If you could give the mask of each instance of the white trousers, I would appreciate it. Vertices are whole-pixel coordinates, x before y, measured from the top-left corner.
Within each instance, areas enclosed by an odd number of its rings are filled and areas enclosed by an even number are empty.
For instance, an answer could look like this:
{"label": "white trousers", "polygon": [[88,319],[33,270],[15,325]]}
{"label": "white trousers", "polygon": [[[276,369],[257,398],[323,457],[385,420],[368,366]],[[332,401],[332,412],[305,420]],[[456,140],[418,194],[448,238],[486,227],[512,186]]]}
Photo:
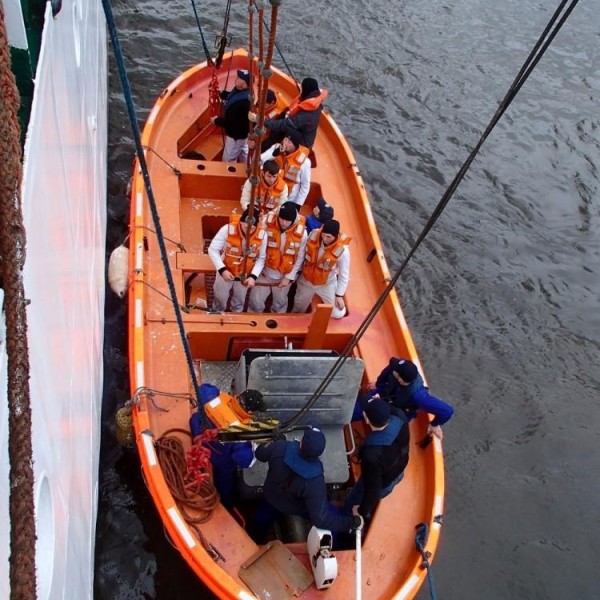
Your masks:
{"label": "white trousers", "polygon": [[288,305],[288,297],[290,286],[283,288],[278,287],[278,283],[282,280],[276,280],[261,274],[258,279],[255,286],[251,290],[250,294],[248,311],[255,313],[263,313],[267,297],[272,293],[273,297],[271,309],[272,313],[286,313]]}
{"label": "white trousers", "polygon": [[314,296],[318,295],[321,299],[323,303],[335,305],[335,291],[337,283],[336,278],[322,285],[314,285],[305,279],[301,274],[297,281],[297,288],[292,312],[297,313],[304,313],[308,308]]}
{"label": "white trousers", "polygon": [[248,146],[247,139],[235,140],[227,136],[226,135],[223,153],[223,162],[246,162],[248,155]]}
{"label": "white trousers", "polygon": [[239,281],[227,281],[217,272],[213,288],[214,298],[213,309],[218,311],[225,312],[230,292],[233,286],[233,293],[230,306],[232,312],[239,313],[243,311],[246,296],[248,289]]}

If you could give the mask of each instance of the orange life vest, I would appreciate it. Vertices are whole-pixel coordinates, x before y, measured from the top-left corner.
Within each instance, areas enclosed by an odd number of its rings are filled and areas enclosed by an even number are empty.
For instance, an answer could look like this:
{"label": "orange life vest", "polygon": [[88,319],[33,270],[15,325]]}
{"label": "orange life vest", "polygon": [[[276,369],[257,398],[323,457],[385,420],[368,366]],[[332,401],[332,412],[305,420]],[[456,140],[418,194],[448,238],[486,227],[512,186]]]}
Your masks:
{"label": "orange life vest", "polygon": [[[260,251],[262,241],[265,237],[265,229],[259,224],[248,240],[243,237],[241,232],[239,222],[242,215],[236,214],[232,214],[230,218],[230,222],[228,226],[228,233],[224,250],[223,261],[228,270],[236,277],[242,274],[245,266],[245,274],[250,273],[255,263]],[[247,248],[246,261],[243,245]]]}
{"label": "orange life vest", "polygon": [[267,248],[267,253],[265,267],[276,270],[285,275],[291,272],[296,261],[305,229],[305,217],[300,215],[296,222],[286,233],[286,239],[283,251],[281,248],[281,239],[282,233],[279,227],[277,211],[268,214],[266,218]]}
{"label": "orange life vest", "polygon": [[328,96],[328,90],[322,90],[319,96],[311,98],[302,101],[299,96],[294,99],[290,105],[287,114],[288,117],[293,117],[301,111],[313,111],[319,108],[320,105],[323,104]]}
{"label": "orange life vest", "polygon": [[219,396],[204,404],[204,410],[206,415],[215,426],[219,429],[226,428],[230,426],[242,423],[246,424],[250,422],[253,417],[243,409],[236,398],[225,392],[221,392]]}
{"label": "orange life vest", "polygon": [[300,145],[297,150],[289,154],[280,153],[275,159],[281,170],[283,170],[283,178],[288,187],[288,191],[291,191],[294,185],[298,182],[300,170],[303,164],[308,157],[309,153],[309,149],[304,146]]}
{"label": "orange life vest", "polygon": [[262,178],[257,188],[255,197],[256,205],[260,213],[263,214],[270,211],[279,206],[281,196],[286,186],[285,182],[279,175],[274,184],[270,187],[267,186]]}
{"label": "orange life vest", "polygon": [[334,242],[329,246],[324,247],[323,255],[318,259],[321,242],[320,235],[322,229],[316,229],[311,232],[308,238],[304,263],[302,274],[308,281],[314,285],[322,285],[326,283],[332,270],[335,266],[344,249],[350,243],[351,238],[341,233]]}

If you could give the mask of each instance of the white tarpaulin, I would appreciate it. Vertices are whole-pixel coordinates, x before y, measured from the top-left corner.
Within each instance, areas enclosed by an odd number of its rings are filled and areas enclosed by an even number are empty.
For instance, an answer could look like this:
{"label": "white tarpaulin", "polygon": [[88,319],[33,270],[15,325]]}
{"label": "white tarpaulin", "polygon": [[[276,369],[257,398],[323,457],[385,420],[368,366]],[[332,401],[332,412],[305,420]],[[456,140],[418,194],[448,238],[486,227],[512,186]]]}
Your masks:
{"label": "white tarpaulin", "polygon": [[[107,101],[106,42],[104,18],[99,0],[64,0],[60,14],[52,19],[49,2],[35,84],[35,96],[26,145],[22,199],[27,241],[27,255],[24,274],[25,295],[30,302],[27,313],[30,357],[37,541],[38,599],[79,599],[92,598],[93,570],[100,436],[99,425],[101,409],[106,211],[106,139]],[[8,564],[9,530],[4,526],[0,530],[0,598],[9,598]],[[2,402],[0,413],[1,480],[8,481],[6,402]],[[2,485],[0,516],[3,523],[8,523],[8,488]]]}

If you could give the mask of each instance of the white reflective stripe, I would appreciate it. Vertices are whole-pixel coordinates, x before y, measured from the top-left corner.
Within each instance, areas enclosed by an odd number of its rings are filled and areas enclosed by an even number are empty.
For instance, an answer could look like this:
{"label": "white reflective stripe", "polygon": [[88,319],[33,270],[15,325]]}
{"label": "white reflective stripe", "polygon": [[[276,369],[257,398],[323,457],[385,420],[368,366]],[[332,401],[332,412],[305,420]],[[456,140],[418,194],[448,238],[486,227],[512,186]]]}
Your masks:
{"label": "white reflective stripe", "polygon": [[147,124],[153,124],[158,112],[158,107],[155,105],[150,114],[147,120]]}
{"label": "white reflective stripe", "polygon": [[143,254],[143,244],[139,242],[136,248],[136,263],[135,267],[136,271],[141,272],[142,268]]}
{"label": "white reflective stripe", "polygon": [[216,397],[216,398],[212,400],[207,403],[208,405],[214,408],[220,405],[222,402],[219,396]]}
{"label": "white reflective stripe", "polygon": [[136,387],[144,387],[144,365],[143,361],[138,361],[136,365]]}
{"label": "white reflective stripe", "polygon": [[157,458],[156,453],[154,448],[152,436],[147,434],[142,434],[143,442],[149,465],[153,467],[157,465]]}
{"label": "white reflective stripe", "polygon": [[183,75],[180,75],[177,79],[172,82],[168,89],[169,89],[169,92],[172,88],[174,90],[185,78],[184,79]]}
{"label": "white reflective stripe", "polygon": [[407,582],[401,589],[399,593],[394,598],[397,600],[403,600],[411,593],[413,589],[418,583],[419,579],[417,575],[412,575]]}
{"label": "white reflective stripe", "polygon": [[183,521],[178,511],[173,507],[167,510],[167,511],[171,519],[184,539],[189,548],[193,548],[196,544],[195,540],[191,534],[188,528]]}
{"label": "white reflective stripe", "polygon": [[143,200],[143,195],[141,191],[136,194],[136,216],[141,218],[142,214]]}
{"label": "white reflective stripe", "polygon": [[136,299],[135,304],[135,327],[139,329],[142,325],[142,300],[140,299]]}
{"label": "white reflective stripe", "polygon": [[434,450],[438,453],[442,453],[442,445],[441,441],[438,437],[434,435],[433,437],[434,439]]}

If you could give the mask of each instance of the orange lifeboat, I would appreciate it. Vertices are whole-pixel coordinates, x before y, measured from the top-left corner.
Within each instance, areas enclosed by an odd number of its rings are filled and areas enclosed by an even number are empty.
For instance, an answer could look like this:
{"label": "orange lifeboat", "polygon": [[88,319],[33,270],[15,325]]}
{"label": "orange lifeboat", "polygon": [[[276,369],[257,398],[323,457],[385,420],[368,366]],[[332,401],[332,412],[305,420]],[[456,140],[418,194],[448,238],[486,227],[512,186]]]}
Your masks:
{"label": "orange lifeboat", "polygon": [[[247,177],[245,165],[221,162],[222,134],[211,122],[208,105],[212,68],[203,62],[182,74],[163,91],[147,119],[142,140],[179,305],[188,306],[181,316],[197,383],[212,383],[227,391],[252,384],[264,390],[267,401],[277,395],[277,386],[281,386],[278,408],[292,416],[304,402],[296,402],[312,390],[346,346],[391,280],[363,182],[350,148],[331,116],[324,112],[312,152],[310,191],[300,213],[307,216],[322,196],[333,206],[344,233],[351,237],[351,278],[345,298],[349,313],[341,319],[330,319],[332,307],[314,302],[306,314],[213,313],[205,309],[211,306],[215,269],[207,253],[208,243],[240,205],[240,191]],[[219,598],[353,598],[356,584],[356,548],[334,551],[338,574],[331,587],[321,590],[304,575],[312,573],[306,539],[279,538],[260,548],[246,533],[243,520],[217,502],[208,515],[194,508],[182,508],[157,451],[157,442],[169,431],[186,451],[192,444],[188,421],[196,409],[193,379],[171,301],[143,178],[136,162],[131,195],[129,330],[131,387],[135,402],[133,413],[136,441],[145,480],[169,538],[195,573]],[[423,449],[414,443],[427,435],[428,415],[421,415],[410,423],[412,446],[404,479],[378,506],[361,548],[363,599],[413,598],[427,575],[415,546],[415,526],[426,523],[430,531],[426,549],[433,556],[438,544],[444,493],[443,454],[439,439]],[[361,471],[353,458],[365,425],[349,423],[357,390],[376,377],[391,356],[406,356],[421,365],[396,293],[391,292],[343,368],[343,382],[313,408],[332,413],[337,433],[328,438],[324,468],[334,470],[328,490],[339,494],[352,485]],[[269,83],[282,109],[298,94],[294,82],[275,68]],[[260,494],[261,474],[240,471],[238,475],[247,495],[239,494],[239,513]],[[227,73],[248,67],[247,54],[240,49],[224,59],[219,82],[224,88]],[[278,568],[277,558],[261,560],[277,550],[298,568]],[[346,400],[335,405],[335,393]],[[290,392],[286,385],[302,386]],[[291,398],[289,408],[282,399]]]}

